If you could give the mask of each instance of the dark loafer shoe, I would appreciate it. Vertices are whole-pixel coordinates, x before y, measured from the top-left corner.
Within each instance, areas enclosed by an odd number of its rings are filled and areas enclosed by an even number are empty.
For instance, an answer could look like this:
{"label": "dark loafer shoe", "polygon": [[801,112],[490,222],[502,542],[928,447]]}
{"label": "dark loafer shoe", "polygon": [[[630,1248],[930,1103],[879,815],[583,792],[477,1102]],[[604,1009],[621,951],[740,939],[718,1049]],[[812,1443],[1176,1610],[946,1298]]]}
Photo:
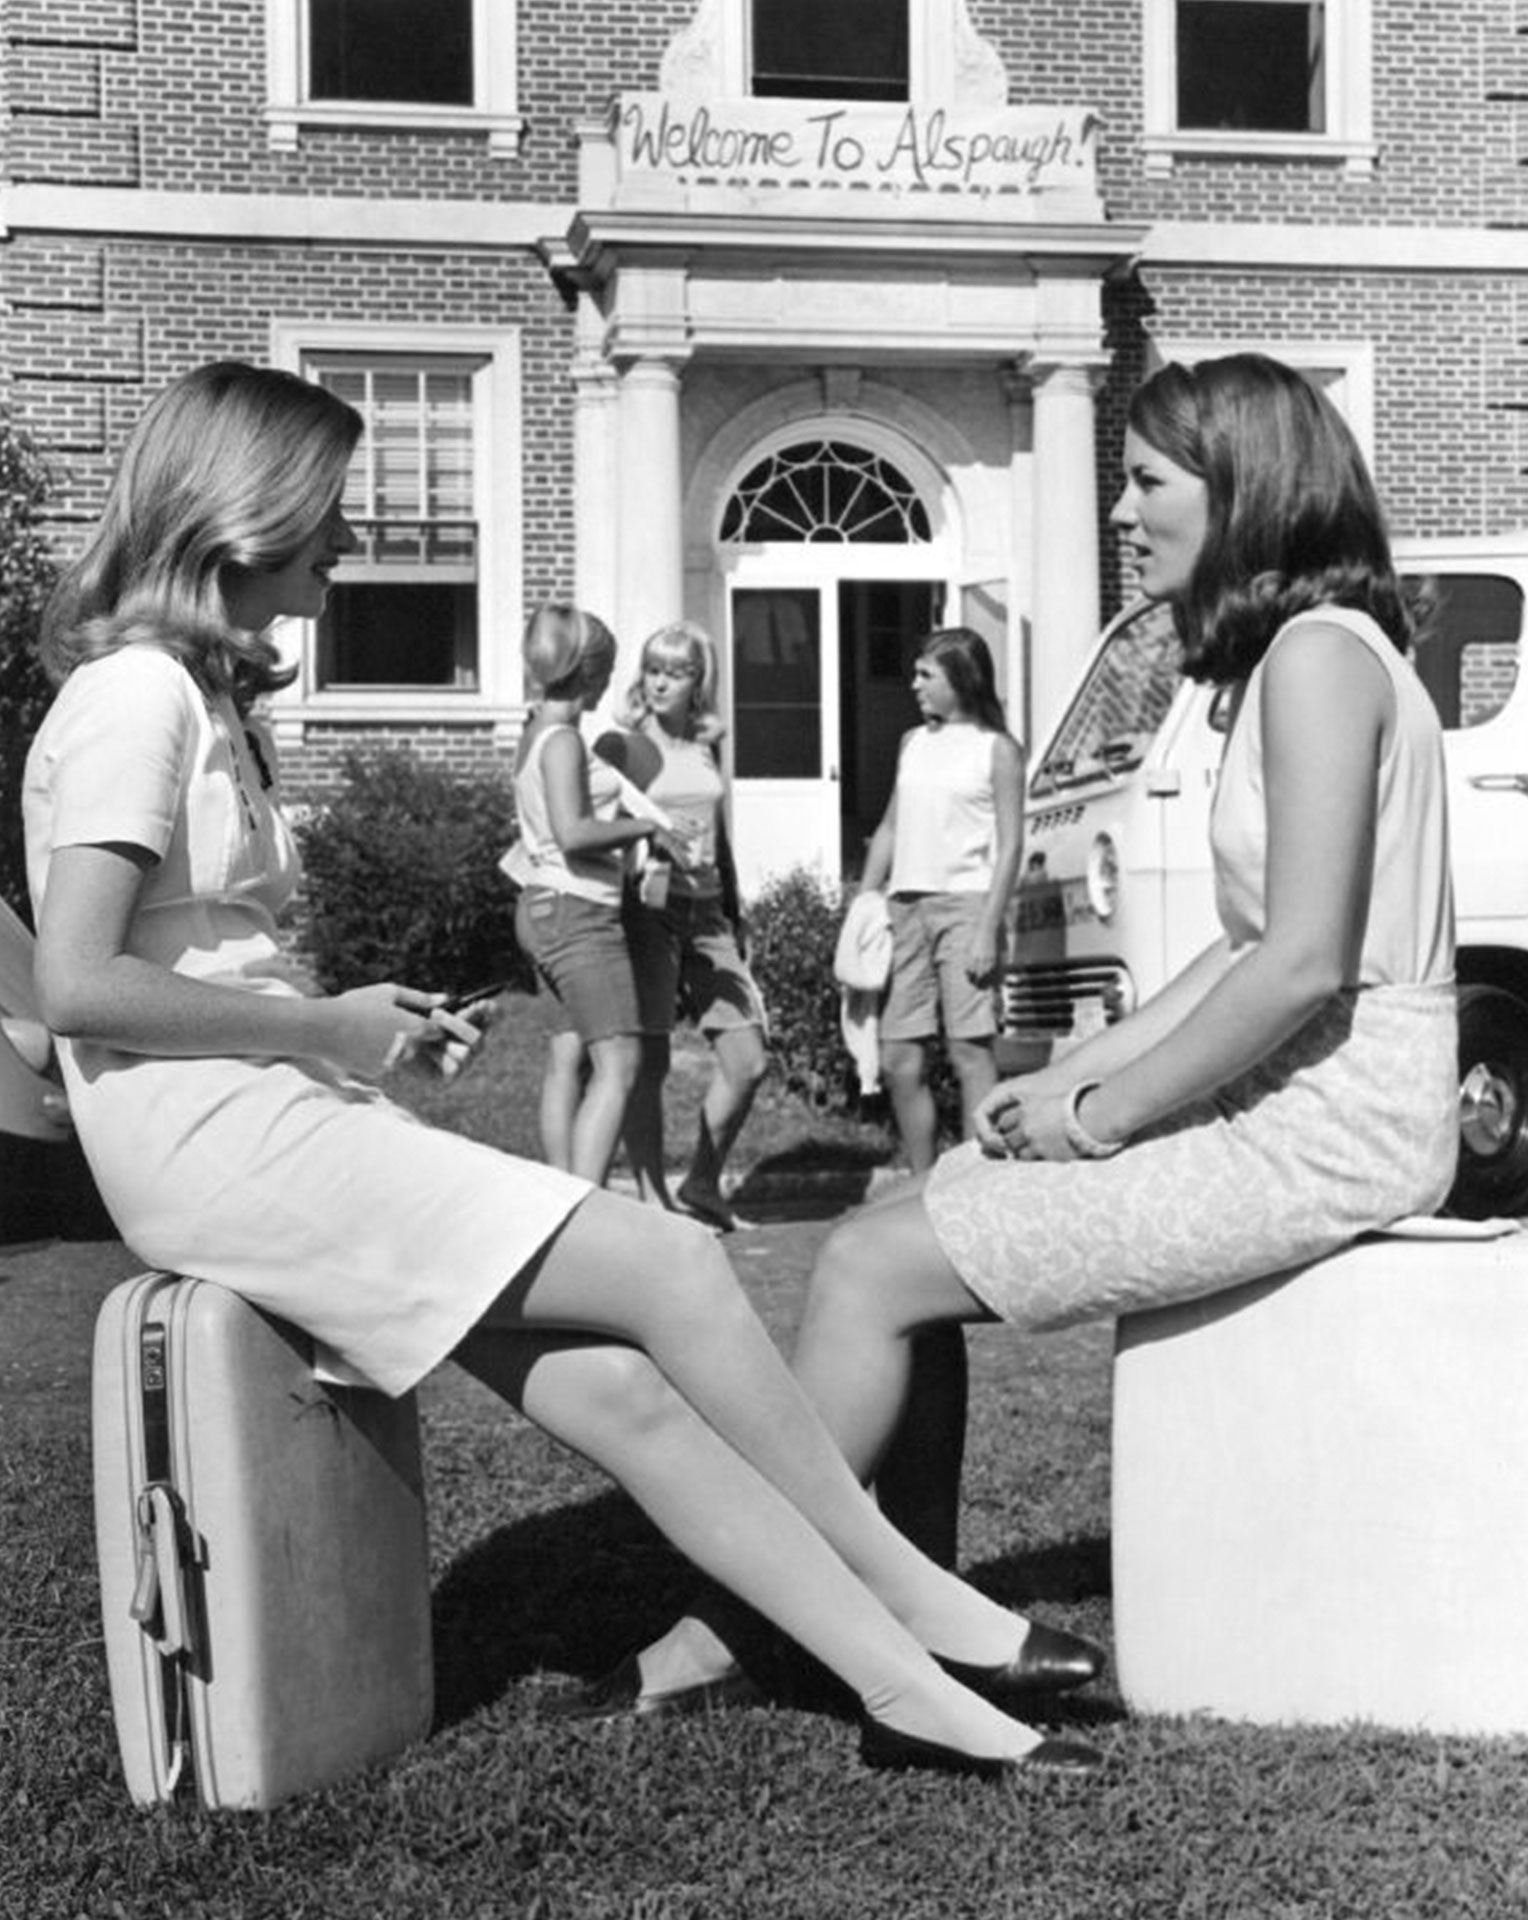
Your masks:
{"label": "dark loafer shoe", "polygon": [[765,1696],[755,1682],[739,1668],[715,1680],[659,1692],[644,1692],[638,1658],[631,1654],[607,1675],[585,1686],[569,1689],[547,1701],[540,1709],[540,1718],[605,1722],[638,1717],[679,1717],[730,1708],[762,1704]]}
{"label": "dark loafer shoe", "polygon": [[1104,1665],[1103,1650],[1081,1638],[1033,1621],[1018,1653],[1006,1662],[989,1665],[977,1665],[937,1656],[939,1665],[955,1680],[984,1697],[1012,1702],[1051,1696],[1086,1685],[1098,1677]]}
{"label": "dark loafer shoe", "polygon": [[959,1749],[899,1731],[868,1719],[862,1724],[861,1759],[870,1768],[885,1770],[925,1770],[995,1779],[1027,1777],[1044,1773],[1077,1777],[1096,1773],[1102,1765],[1102,1756],[1095,1748],[1076,1742],[1047,1737],[1021,1757],[1009,1758],[974,1756]]}

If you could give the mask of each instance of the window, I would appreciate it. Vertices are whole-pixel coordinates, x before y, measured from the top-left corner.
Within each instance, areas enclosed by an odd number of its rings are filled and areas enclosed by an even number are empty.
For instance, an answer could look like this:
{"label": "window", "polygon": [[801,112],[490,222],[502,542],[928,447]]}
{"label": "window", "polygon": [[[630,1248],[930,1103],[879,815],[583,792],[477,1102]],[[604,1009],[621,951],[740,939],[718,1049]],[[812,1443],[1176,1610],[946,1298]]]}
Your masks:
{"label": "window", "polygon": [[1373,461],[1375,413],[1375,356],[1372,344],[1361,340],[1288,340],[1248,334],[1197,339],[1154,337],[1151,349],[1151,367],[1170,361],[1187,365],[1237,352],[1262,352],[1295,368],[1327,395],[1348,423],[1367,461]]}
{"label": "window", "polygon": [[308,0],[308,94],[311,99],[423,102],[470,106],[473,100],[472,0]]}
{"label": "window", "polygon": [[1516,684],[1519,640],[1523,617],[1523,593],[1510,576],[1475,573],[1418,575],[1408,571],[1408,579],[1420,589],[1428,615],[1415,657],[1418,673],[1433,700],[1444,726],[1453,729],[1475,727],[1492,719],[1504,708]]}
{"label": "window", "polygon": [[744,476],[724,511],[719,536],[723,542],[804,541],[818,543],[903,543],[930,539],[928,512],[912,483],[887,460],[871,451],[836,442],[812,440],[786,446],[762,460]]}
{"label": "window", "polygon": [[272,715],[282,738],[299,741],[308,722],[395,719],[401,723],[480,724],[487,719],[508,738],[516,723],[521,687],[520,641],[523,616],[520,347],[515,329],[277,320],[271,328],[271,360],[325,386],[358,410],[366,426],[347,475],[343,504],[359,544],[336,570],[324,614],[317,622],[286,622],[276,631],[283,658],[299,668],[295,683],[273,696]]}
{"label": "window", "polygon": [[1229,128],[1292,132],[1323,132],[1325,125],[1324,7],[1319,0],[1312,4],[1293,4],[1288,0],[1178,0],[1177,23],[1178,125],[1184,129]]}
{"label": "window", "polygon": [[1179,645],[1169,609],[1162,603],[1150,603],[1120,623],[1100,654],[1030,781],[1031,798],[1044,797],[1073,786],[1130,772],[1141,764],[1182,683]]}
{"label": "window", "polygon": [[909,96],[909,0],[834,0],[830,6],[819,0],[752,0],[751,92],[756,96],[871,101],[901,101]]}
{"label": "window", "polygon": [[1162,171],[1186,155],[1331,158],[1363,171],[1372,168],[1374,154],[1371,96],[1371,0],[1143,0],[1145,39],[1145,146],[1148,170]]}
{"label": "window", "polygon": [[340,567],[318,628],[316,686],[321,689],[365,686],[478,688],[478,528],[474,506],[474,362],[383,360],[373,363],[338,359],[313,365],[312,376],[362,413],[367,428],[347,478],[343,507],[362,544]]}
{"label": "window", "polygon": [[692,8],[692,19],[674,36],[664,57],[664,69],[682,78],[685,91],[709,98],[781,97],[861,102],[913,102],[932,106],[1000,107],[1009,103],[1009,76],[995,45],[976,31],[970,18],[968,0],[710,0]]}
{"label": "window", "polygon": [[304,127],[382,127],[487,133],[491,149],[516,151],[524,123],[516,107],[516,6],[513,0],[266,0],[268,93],[267,120],[272,146],[294,148]]}
{"label": "window", "polygon": [[822,639],[819,595],[815,589],[735,589],[733,596],[733,648],[734,772],[738,778],[820,779],[822,764]]}

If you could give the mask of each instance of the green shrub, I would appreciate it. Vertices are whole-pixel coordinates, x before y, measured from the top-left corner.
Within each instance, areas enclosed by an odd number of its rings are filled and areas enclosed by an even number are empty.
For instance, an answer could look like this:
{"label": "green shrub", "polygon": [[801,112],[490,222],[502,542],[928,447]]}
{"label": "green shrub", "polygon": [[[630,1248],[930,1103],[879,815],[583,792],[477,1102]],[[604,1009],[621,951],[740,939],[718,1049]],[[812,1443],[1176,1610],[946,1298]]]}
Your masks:
{"label": "green shrub", "polygon": [[833,957],[844,908],[839,889],[803,867],[767,881],[761,892],[748,903],[749,963],[769,1009],[771,1050],[788,1089],[822,1110],[841,1111],[854,1106],[858,1095],[858,1081],[839,1026],[840,991],[833,974]]}
{"label": "green shrub", "polygon": [[56,565],[38,525],[54,489],[51,475],[31,439],[0,418],[0,895],[29,921],[20,802],[23,767],[30,742],[50,702],[52,693],[34,649],[42,609],[56,577]]}
{"label": "green shrub", "polygon": [[343,785],[297,826],[307,874],[298,935],[322,987],[332,992],[384,978],[434,990],[459,991],[501,976],[528,987],[531,977],[513,937],[513,889],[495,865],[515,830],[513,800],[508,781],[458,776],[402,750],[351,755],[345,759]]}
{"label": "green shrub", "polygon": [[[840,890],[809,869],[798,868],[769,881],[748,906],[749,962],[769,1010],[771,1051],[789,1090],[823,1111],[879,1115],[888,1104],[885,1090],[864,1097],[840,1027],[840,989],[833,975],[834,952],[847,900]],[[928,1073],[944,1144],[961,1138],[960,1089],[941,1045],[932,1047]]]}

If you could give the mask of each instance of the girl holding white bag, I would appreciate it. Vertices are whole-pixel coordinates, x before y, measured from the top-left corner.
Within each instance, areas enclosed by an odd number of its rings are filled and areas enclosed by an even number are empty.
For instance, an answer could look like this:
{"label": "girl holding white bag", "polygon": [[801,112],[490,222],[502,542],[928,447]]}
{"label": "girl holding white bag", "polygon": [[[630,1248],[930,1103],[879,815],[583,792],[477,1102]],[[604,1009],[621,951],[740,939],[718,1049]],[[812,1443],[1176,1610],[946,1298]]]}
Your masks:
{"label": "girl holding white bag", "polygon": [[[540,607],[528,623],[523,648],[526,671],[541,693],[517,748],[514,788],[520,835],[512,856],[512,875],[523,883],[515,914],[518,942],[560,1004],[566,1028],[552,1042],[541,1098],[541,1133],[548,1160],[599,1185],[606,1177],[641,1063],[641,1021],[633,971],[622,922],[622,899],[628,855],[639,844],[649,844],[678,865],[687,858],[684,840],[668,826],[661,811],[645,804],[640,815],[623,810],[630,784],[584,745],[578,721],[603,698],[615,666],[616,640],[599,619],[570,605],[554,603]],[[580,1088],[577,1059],[586,1052],[589,1076]]]}

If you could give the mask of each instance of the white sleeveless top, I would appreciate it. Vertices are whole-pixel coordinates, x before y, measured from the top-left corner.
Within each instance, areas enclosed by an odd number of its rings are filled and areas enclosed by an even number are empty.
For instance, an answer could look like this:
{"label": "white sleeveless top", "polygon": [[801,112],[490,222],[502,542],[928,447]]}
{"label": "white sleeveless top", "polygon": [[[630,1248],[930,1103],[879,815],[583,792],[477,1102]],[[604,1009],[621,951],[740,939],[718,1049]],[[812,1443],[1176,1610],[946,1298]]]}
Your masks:
{"label": "white sleeveless top", "polygon": [[973,724],[961,723],[915,729],[903,738],[897,775],[895,840],[889,893],[987,893],[992,883],[996,847],[996,810],[993,771],[997,733]]}
{"label": "white sleeveless top", "polygon": [[1265,929],[1267,829],[1260,700],[1266,662],[1283,637],[1298,625],[1313,622],[1339,626],[1362,641],[1383,666],[1395,691],[1395,714],[1380,760],[1376,820],[1376,846],[1369,911],[1356,986],[1448,984],[1453,978],[1454,932],[1442,732],[1437,712],[1413,668],[1371,617],[1353,609],[1324,606],[1296,616],[1281,628],[1249,678],[1241,708],[1226,747],[1213,806],[1210,831],[1218,916],[1234,947],[1260,940]]}
{"label": "white sleeveless top", "polygon": [[[517,873],[528,884],[568,893],[616,908],[620,906],[626,865],[625,848],[613,847],[606,851],[565,855],[552,832],[541,760],[546,741],[559,731],[579,732],[567,722],[546,727],[532,740],[513,782],[519,831]],[[620,783],[615,771],[597,755],[585,753],[591,815],[600,820],[614,819],[619,809]]]}

